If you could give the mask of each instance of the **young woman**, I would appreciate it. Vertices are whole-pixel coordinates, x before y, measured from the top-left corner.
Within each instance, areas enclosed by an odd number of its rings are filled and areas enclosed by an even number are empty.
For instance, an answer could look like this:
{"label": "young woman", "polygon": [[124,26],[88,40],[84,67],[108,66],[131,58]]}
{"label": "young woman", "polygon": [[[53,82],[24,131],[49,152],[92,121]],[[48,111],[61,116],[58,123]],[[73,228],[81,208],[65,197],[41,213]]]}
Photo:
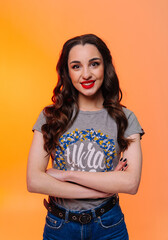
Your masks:
{"label": "young woman", "polygon": [[[28,161],[27,178],[28,191],[49,195],[49,203],[44,199],[44,204],[48,211],[44,230],[43,239],[48,240],[64,239],[71,240],[82,240],[86,239],[105,240],[113,239],[118,240],[128,240],[128,235],[123,215],[119,203],[118,193],[136,194],[140,182],[142,159],[140,141],[143,131],[134,113],[122,106],[120,102],[122,97],[122,93],[119,84],[118,78],[113,65],[110,51],[102,40],[93,34],[86,34],[68,40],[64,45],[57,65],[58,81],[52,98],[53,104],[44,108],[33,128],[34,135]],[[48,163],[51,156],[53,168],[47,170]]]}

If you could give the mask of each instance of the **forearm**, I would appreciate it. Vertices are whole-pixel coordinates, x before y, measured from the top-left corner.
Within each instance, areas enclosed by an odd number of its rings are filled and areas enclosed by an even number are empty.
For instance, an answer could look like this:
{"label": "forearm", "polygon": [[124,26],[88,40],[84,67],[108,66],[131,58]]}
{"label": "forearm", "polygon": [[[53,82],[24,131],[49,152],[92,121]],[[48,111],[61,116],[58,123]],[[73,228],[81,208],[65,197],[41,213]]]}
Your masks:
{"label": "forearm", "polygon": [[36,176],[32,174],[31,173],[31,177],[28,178],[27,183],[28,191],[31,192],[49,195],[52,196],[62,198],[78,199],[87,198],[102,198],[107,197],[110,195],[105,193],[98,191],[76,184],[67,182],[63,182],[56,179],[43,172],[39,172]]}
{"label": "forearm", "polygon": [[39,193],[49,195],[61,198],[100,198],[105,197],[108,195],[106,193],[102,193],[98,191],[72,183],[66,182],[62,182],[57,179],[57,180],[45,172],[48,165],[49,159],[49,157],[43,147],[44,145],[43,135],[39,132],[35,130],[32,143],[30,150],[28,159],[27,172],[27,187],[28,191],[36,193]]}
{"label": "forearm", "polygon": [[[112,186],[111,181],[112,181],[116,180],[116,176],[114,176],[114,180],[111,179],[111,174],[112,176],[113,172],[93,172],[95,173],[90,172],[72,171],[63,171],[52,168],[51,168],[46,171],[47,173],[48,174],[56,179],[64,182],[67,181],[73,182],[96,190],[105,192],[105,191],[110,194],[117,193],[118,193],[118,185],[115,187],[116,184]],[[114,171],[120,171],[122,176],[123,171],[126,171],[128,168],[127,159],[123,159],[123,157],[119,162]],[[125,190],[128,184],[123,185],[120,183],[121,186],[124,187],[124,191],[122,192],[125,192]],[[130,191],[130,188],[127,190]],[[105,187],[106,185],[106,189]],[[107,187],[108,185],[108,189]],[[115,190],[116,188],[116,192]]]}
{"label": "forearm", "polygon": [[137,191],[138,184],[136,181],[127,171],[123,172],[119,171],[115,172],[81,172],[75,171],[77,172],[70,171],[72,172],[69,171],[67,175],[67,181],[75,182],[82,185],[96,190],[103,191],[109,193],[124,193],[135,194]]}

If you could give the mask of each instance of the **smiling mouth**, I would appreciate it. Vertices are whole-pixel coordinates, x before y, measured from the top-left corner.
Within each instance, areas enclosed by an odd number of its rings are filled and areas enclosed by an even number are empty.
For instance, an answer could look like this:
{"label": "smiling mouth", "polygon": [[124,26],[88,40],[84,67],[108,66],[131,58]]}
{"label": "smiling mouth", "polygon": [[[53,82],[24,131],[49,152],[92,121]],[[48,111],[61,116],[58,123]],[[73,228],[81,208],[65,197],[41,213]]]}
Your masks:
{"label": "smiling mouth", "polygon": [[93,87],[95,82],[95,80],[90,80],[86,81],[83,81],[81,84],[83,88],[88,89]]}

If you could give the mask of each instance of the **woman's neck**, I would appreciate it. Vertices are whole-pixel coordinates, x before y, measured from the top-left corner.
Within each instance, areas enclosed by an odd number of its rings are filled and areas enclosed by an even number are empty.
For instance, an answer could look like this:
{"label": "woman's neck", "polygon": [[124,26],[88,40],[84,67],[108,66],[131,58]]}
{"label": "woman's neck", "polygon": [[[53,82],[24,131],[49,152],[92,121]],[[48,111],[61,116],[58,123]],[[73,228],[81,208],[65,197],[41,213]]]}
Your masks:
{"label": "woman's neck", "polygon": [[99,110],[103,108],[103,105],[104,99],[101,93],[100,93],[95,96],[86,96],[79,94],[78,99],[79,109],[85,111],[94,111]]}

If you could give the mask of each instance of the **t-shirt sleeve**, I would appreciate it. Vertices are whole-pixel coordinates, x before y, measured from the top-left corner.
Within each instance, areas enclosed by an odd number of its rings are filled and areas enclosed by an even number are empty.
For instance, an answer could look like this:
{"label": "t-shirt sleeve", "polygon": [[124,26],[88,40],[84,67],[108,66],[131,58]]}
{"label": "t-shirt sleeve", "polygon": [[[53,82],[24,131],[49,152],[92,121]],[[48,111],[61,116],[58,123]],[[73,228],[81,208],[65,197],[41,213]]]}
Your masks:
{"label": "t-shirt sleeve", "polygon": [[125,108],[123,109],[126,116],[128,120],[128,126],[126,130],[125,131],[124,137],[126,137],[126,138],[133,134],[135,134],[139,133],[141,138],[144,134],[144,131],[141,126],[137,118],[133,112]]}
{"label": "t-shirt sleeve", "polygon": [[46,119],[43,112],[42,110],[37,119],[37,120],[34,125],[32,129],[32,131],[36,130],[40,132],[43,132],[41,130],[42,124],[43,126],[46,122]]}

